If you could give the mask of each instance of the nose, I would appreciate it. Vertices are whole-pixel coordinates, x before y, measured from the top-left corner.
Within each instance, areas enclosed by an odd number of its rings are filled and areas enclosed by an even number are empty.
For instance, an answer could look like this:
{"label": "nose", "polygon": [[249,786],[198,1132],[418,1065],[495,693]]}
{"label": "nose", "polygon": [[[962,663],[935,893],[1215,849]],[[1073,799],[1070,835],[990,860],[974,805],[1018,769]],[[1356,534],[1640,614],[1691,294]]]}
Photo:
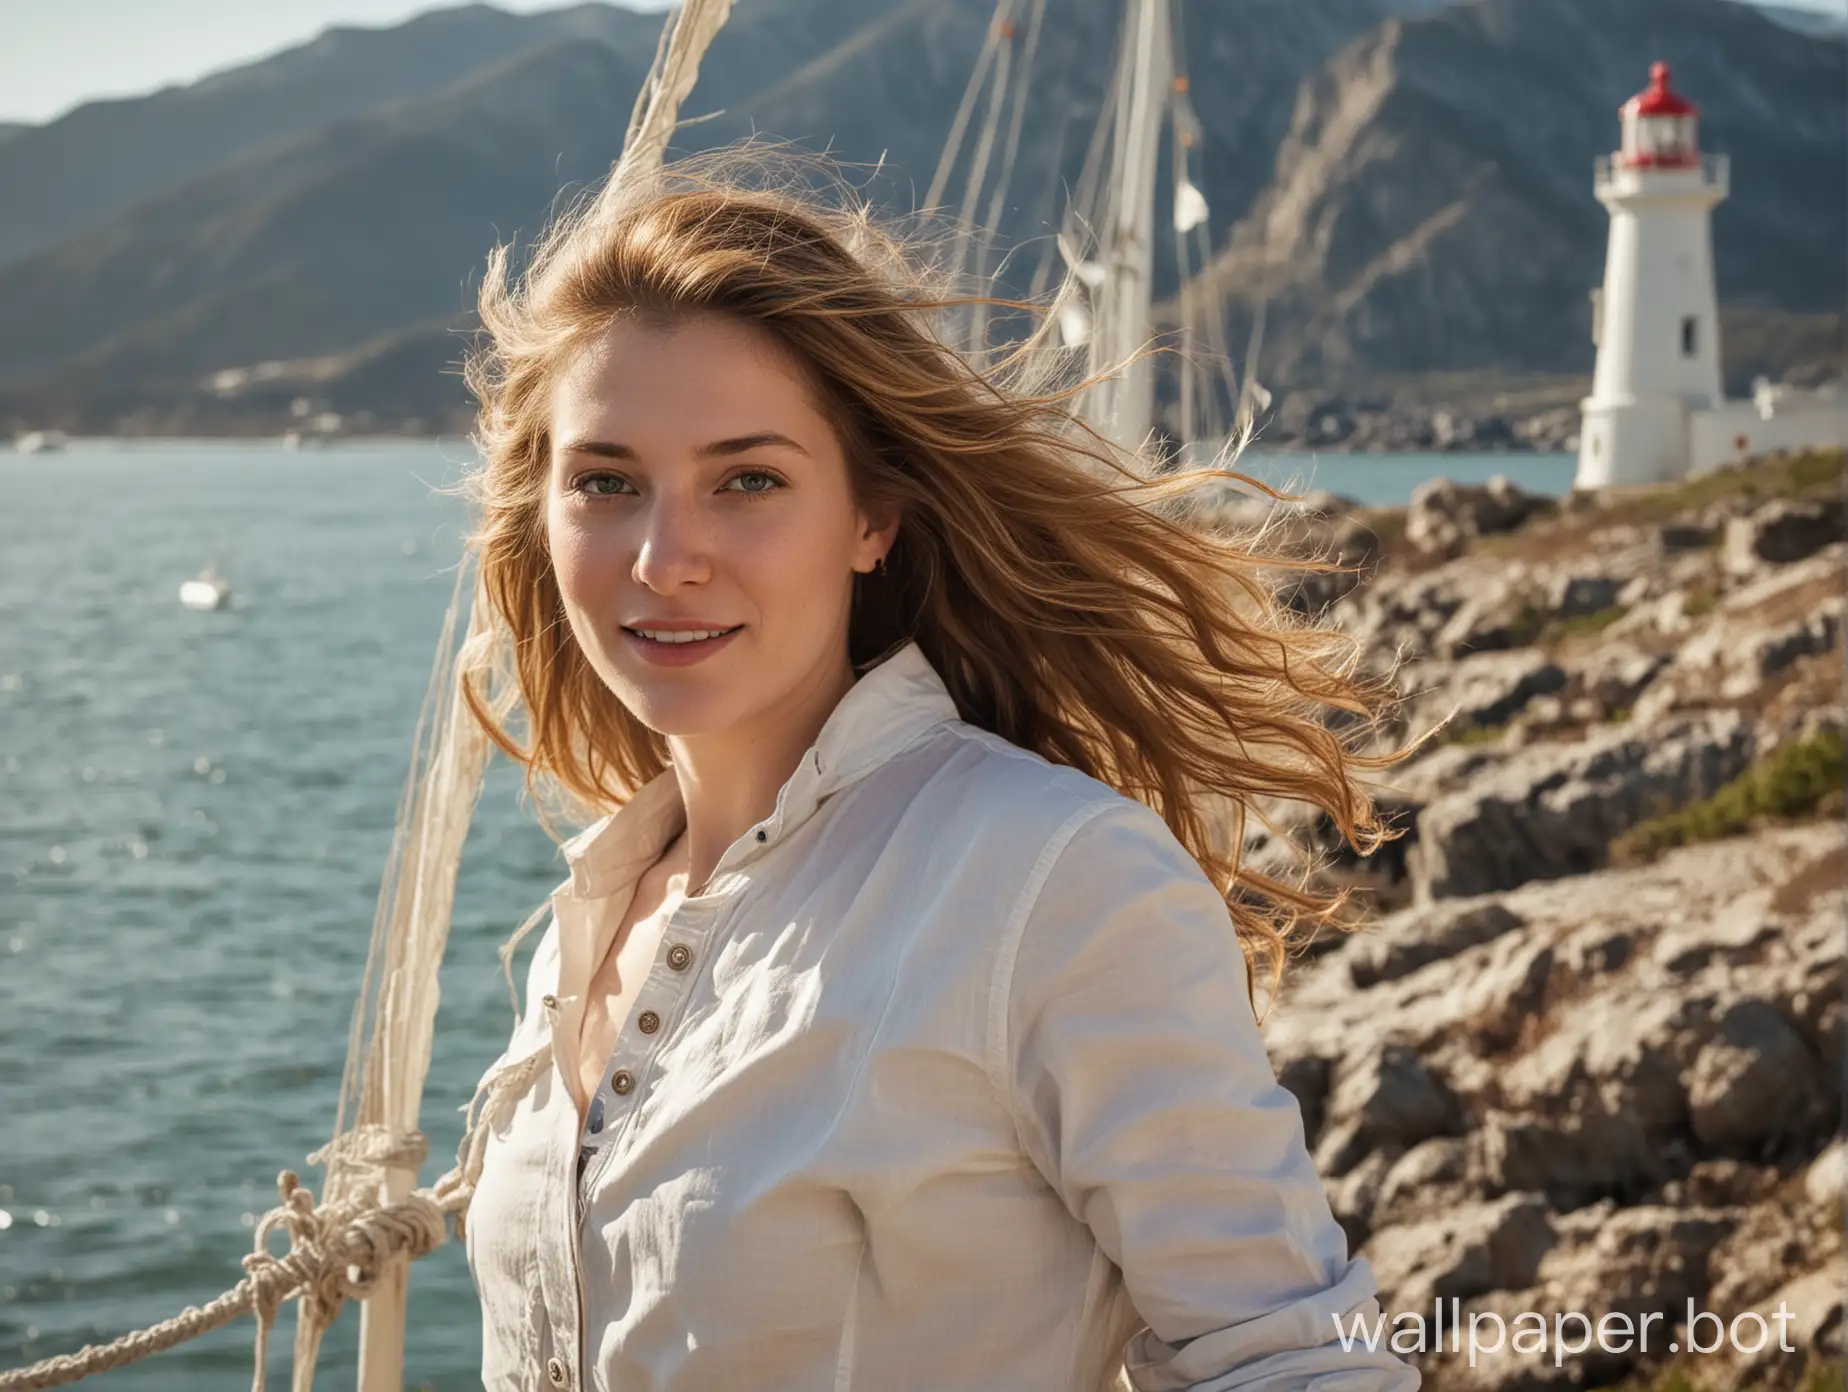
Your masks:
{"label": "nose", "polygon": [[712,574],[710,538],[696,503],[659,496],[649,508],[639,549],[632,570],[633,579],[640,585],[662,594],[685,586],[706,583]]}

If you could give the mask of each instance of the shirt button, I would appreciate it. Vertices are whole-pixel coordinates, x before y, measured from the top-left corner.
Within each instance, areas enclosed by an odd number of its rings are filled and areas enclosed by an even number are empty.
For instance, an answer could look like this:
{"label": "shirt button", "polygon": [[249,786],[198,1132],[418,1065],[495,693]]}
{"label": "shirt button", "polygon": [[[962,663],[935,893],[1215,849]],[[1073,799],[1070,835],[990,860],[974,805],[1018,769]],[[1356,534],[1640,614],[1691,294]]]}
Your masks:
{"label": "shirt button", "polygon": [[675,944],[670,949],[667,955],[668,966],[675,971],[684,971],[690,964],[692,960],[692,951],[683,944]]}
{"label": "shirt button", "polygon": [[756,839],[759,843],[763,843],[767,841],[767,831],[762,828],[758,828],[755,834]]}
{"label": "shirt button", "polygon": [[546,1367],[548,1380],[554,1388],[564,1388],[568,1382],[568,1372],[561,1359],[552,1356],[548,1361]]}
{"label": "shirt button", "polygon": [[611,1089],[618,1095],[627,1095],[633,1090],[635,1083],[632,1073],[627,1070],[620,1070],[613,1075],[611,1082]]}
{"label": "shirt button", "polygon": [[652,1011],[647,1011],[642,1013],[638,1019],[638,1027],[645,1034],[652,1034],[658,1030],[660,1025],[660,1019],[657,1013]]}

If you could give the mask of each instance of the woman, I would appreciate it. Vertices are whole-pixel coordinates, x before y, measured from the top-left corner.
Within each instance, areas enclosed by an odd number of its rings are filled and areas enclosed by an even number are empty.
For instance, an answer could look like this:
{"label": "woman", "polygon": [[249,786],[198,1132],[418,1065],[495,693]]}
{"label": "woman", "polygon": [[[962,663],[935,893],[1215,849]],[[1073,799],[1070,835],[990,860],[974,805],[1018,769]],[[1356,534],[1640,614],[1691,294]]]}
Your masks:
{"label": "woman", "polygon": [[1324,634],[1288,624],[1253,578],[1253,559],[1181,520],[1182,480],[1140,483],[1052,397],[1014,393],[939,344],[917,278],[868,222],[789,195],[751,192],[677,168],[655,183],[564,219],[518,279],[497,251],[481,297],[488,347],[468,368],[482,407],[481,550],[486,587],[514,633],[527,736],[516,742],[472,692],[475,713],[529,774],[608,814],[572,840],[511,1043],[488,1074],[487,1141],[466,1235],[484,1317],[483,1381],[489,1388],[1093,1392],[1125,1369],[1134,1388],[1412,1389],[1418,1374],[1387,1354],[1343,1350],[1335,1326],[1377,1317],[1371,1270],[1349,1256],[1308,1154],[1296,1100],[1274,1081],[1252,1013],[1251,964],[1277,965],[1290,922],[1327,919],[1340,902],[1242,870],[1216,811],[1274,794],[1315,802],[1364,850],[1384,836],[1352,778],[1361,765],[1323,717],[1373,710]]}

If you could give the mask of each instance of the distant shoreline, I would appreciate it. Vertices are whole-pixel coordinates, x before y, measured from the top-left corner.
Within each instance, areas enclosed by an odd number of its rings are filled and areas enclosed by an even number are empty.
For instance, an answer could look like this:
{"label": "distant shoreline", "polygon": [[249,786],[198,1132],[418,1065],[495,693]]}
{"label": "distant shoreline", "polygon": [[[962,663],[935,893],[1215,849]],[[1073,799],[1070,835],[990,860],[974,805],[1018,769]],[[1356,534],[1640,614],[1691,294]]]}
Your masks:
{"label": "distant shoreline", "polygon": [[[73,437],[62,452],[28,456],[0,452],[0,477],[54,472],[63,465],[77,474],[87,467],[138,470],[142,463],[164,468],[260,474],[270,470],[293,473],[285,461],[298,462],[309,470],[418,471],[426,461],[438,461],[446,472],[462,471],[477,458],[472,440],[460,435],[425,437],[395,435],[343,438],[289,450],[275,437]],[[1290,497],[1325,491],[1367,507],[1405,508],[1418,487],[1429,479],[1446,478],[1460,485],[1479,485],[1500,474],[1527,492],[1560,499],[1572,491],[1578,456],[1569,452],[1528,450],[1373,451],[1253,445],[1231,467]]]}
{"label": "distant shoreline", "polygon": [[[282,453],[315,452],[397,445],[426,447],[446,443],[469,444],[470,437],[463,435],[380,435],[350,435],[310,442],[305,439],[292,448],[276,435],[146,436],[69,435],[64,450],[91,448],[164,450],[190,447],[231,448],[267,447]],[[1327,457],[1415,460],[1453,458],[1468,460],[1494,456],[1525,460],[1576,458],[1576,451],[1521,446],[1489,449],[1372,449],[1333,445],[1307,449],[1296,444],[1268,446],[1256,442],[1245,451],[1245,457],[1296,459]],[[0,441],[0,455],[20,454],[10,441]],[[47,451],[47,457],[63,451]]]}

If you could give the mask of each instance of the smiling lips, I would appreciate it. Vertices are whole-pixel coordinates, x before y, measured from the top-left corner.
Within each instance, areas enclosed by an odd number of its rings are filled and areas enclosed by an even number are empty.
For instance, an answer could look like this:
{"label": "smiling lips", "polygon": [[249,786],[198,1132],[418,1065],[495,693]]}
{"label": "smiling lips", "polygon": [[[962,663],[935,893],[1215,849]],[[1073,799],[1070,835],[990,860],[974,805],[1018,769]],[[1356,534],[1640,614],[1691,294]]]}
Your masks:
{"label": "smiling lips", "polygon": [[622,631],[643,660],[657,666],[677,666],[695,663],[720,650],[742,629],[743,625],[724,627],[675,621],[662,623],[646,622],[633,626],[624,625]]}
{"label": "smiling lips", "polygon": [[650,625],[633,627],[626,630],[650,641],[678,644],[698,642],[735,632],[741,626],[686,629],[662,628]]}

